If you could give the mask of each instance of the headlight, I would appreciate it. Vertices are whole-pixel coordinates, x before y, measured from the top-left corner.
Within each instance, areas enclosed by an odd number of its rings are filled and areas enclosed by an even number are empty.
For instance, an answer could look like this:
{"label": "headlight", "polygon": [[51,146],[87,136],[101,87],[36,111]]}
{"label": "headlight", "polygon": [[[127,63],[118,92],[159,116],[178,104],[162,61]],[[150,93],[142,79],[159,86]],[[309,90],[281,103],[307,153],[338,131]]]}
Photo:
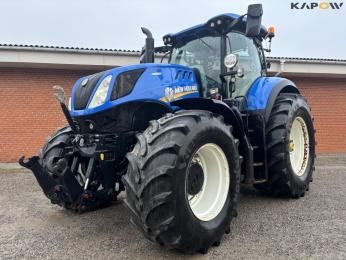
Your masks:
{"label": "headlight", "polygon": [[96,92],[95,92],[91,101],[88,106],[88,108],[94,108],[103,104],[105,101],[110,85],[111,79],[112,79],[112,75],[110,75],[105,78],[104,78],[100,84],[97,88]]}

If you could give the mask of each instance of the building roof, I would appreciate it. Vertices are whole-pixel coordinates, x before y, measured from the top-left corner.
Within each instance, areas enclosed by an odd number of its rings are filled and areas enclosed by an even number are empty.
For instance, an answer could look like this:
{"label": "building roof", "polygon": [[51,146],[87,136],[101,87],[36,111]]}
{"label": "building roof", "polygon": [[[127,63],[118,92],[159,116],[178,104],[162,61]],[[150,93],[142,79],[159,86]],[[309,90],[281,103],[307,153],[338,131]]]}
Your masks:
{"label": "building roof", "polygon": [[[113,49],[99,48],[71,47],[40,45],[10,44],[0,44],[0,67],[20,67],[43,68],[74,69],[108,69],[112,67],[134,64],[139,62],[140,51],[136,50]],[[275,73],[281,71],[284,67],[283,74],[301,76],[319,76],[346,77],[346,59],[340,59],[313,58],[293,57],[268,57],[267,59],[271,62],[272,66],[269,72]],[[156,62],[160,62],[163,53],[156,55]]]}
{"label": "building roof", "polygon": [[[17,44],[6,44],[0,43],[0,50],[20,50],[43,51],[51,51],[74,52],[84,52],[94,54],[104,53],[115,54],[120,54],[118,53],[139,56],[141,51],[137,50],[121,49],[99,48],[76,47],[68,46],[63,46],[41,45]],[[292,57],[287,57],[271,56],[267,59],[276,60],[280,61],[280,60],[300,62],[315,62],[330,63],[328,62],[335,63],[346,63],[346,59],[340,59],[318,58]]]}
{"label": "building roof", "polygon": [[272,56],[268,58],[274,60],[282,60],[299,62],[303,62],[316,63],[316,62],[323,63],[346,63],[346,59],[340,59],[322,58],[313,58],[295,57],[282,57]]}
{"label": "building roof", "polygon": [[20,44],[6,44],[0,43],[0,50],[14,50],[12,49],[25,50],[46,51],[51,51],[82,52],[88,52],[98,54],[96,53],[104,52],[108,52],[112,53],[112,54],[121,52],[122,53],[128,53],[129,55],[133,54],[135,55],[139,55],[141,51],[137,50],[119,49],[97,48],[78,47],[64,46],[40,45]]}

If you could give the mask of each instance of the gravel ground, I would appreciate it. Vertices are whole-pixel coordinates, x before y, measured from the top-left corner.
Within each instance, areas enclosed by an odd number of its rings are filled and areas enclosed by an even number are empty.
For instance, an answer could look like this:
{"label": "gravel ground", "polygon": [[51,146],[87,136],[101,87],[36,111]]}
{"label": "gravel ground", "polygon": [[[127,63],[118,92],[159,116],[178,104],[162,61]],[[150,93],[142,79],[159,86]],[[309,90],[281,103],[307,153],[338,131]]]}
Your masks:
{"label": "gravel ground", "polygon": [[261,195],[251,188],[247,187],[242,188],[238,209],[239,215],[232,224],[232,234],[224,236],[220,246],[211,248],[207,254],[183,255],[173,251],[167,251],[148,241],[135,229],[129,223],[129,214],[123,204],[123,197],[111,207],[94,212],[78,215],[50,204],[44,196],[32,175],[22,169],[10,169],[4,165],[0,165],[0,259],[18,258],[23,259],[39,258],[72,259],[165,259],[169,258],[222,259],[284,259],[288,258],[339,259],[346,259],[346,183],[345,179],[346,167],[346,155],[320,156],[312,185],[306,196],[298,200],[268,198]]}

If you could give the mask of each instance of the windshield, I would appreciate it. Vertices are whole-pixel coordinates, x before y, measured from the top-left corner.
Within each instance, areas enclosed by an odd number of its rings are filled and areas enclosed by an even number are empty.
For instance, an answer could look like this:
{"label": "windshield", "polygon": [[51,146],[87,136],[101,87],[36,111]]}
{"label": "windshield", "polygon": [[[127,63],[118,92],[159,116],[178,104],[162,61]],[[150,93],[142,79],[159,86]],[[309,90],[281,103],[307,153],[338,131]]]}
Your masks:
{"label": "windshield", "polygon": [[200,75],[201,82],[204,90],[206,91],[211,88],[221,88],[220,71],[220,36],[206,36],[204,37],[198,38],[183,44],[183,45],[174,47],[171,56],[170,63],[174,64],[178,64],[190,67],[198,70]]}

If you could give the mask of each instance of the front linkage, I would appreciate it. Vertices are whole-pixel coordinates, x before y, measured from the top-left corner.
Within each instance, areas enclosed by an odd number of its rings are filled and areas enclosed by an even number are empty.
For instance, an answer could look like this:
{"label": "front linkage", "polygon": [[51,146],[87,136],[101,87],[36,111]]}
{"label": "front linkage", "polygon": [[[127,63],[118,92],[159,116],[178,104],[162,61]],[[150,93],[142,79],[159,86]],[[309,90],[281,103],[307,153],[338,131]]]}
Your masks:
{"label": "front linkage", "polygon": [[124,188],[121,182],[121,177],[126,171],[126,164],[119,155],[122,151],[118,151],[122,144],[123,137],[116,134],[81,134],[73,121],[65,104],[65,95],[61,87],[55,87],[56,93],[55,95],[60,104],[69,125],[61,129],[51,138],[47,142],[39,156],[33,156],[26,161],[23,155],[19,160],[19,164],[24,167],[30,169],[33,173],[44,193],[53,203],[76,211],[80,213],[93,210],[104,207],[110,204]]}
{"label": "front linkage", "polygon": [[[75,136],[71,134],[71,146],[66,146],[63,144],[56,143],[42,151],[43,155],[31,157],[28,161],[24,161],[24,156],[19,159],[19,164],[24,167],[30,169],[33,173],[46,196],[50,199],[52,203],[81,212],[93,210],[109,205],[124,188],[120,181],[120,179],[126,169],[122,163],[115,168],[115,161],[114,152],[105,149],[104,144],[96,143],[94,138],[89,138],[93,143],[83,143],[83,148],[77,144],[78,140],[85,140],[85,136],[79,135]],[[64,149],[64,156],[50,156],[48,153],[54,150],[54,149]],[[107,139],[102,135],[98,135],[98,140],[102,140]],[[84,161],[83,167],[79,167],[82,159]]]}

